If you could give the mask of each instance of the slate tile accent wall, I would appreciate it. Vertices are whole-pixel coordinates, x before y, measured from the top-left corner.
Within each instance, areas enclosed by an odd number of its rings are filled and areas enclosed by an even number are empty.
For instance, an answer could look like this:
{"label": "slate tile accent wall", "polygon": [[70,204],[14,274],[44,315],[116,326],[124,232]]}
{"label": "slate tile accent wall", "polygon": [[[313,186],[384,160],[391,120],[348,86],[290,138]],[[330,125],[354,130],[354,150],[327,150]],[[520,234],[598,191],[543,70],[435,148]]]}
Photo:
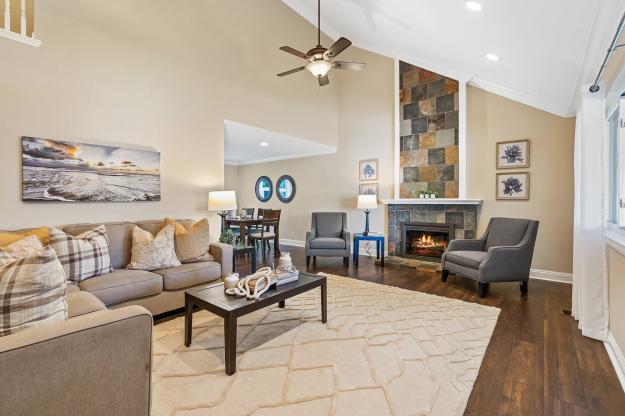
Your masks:
{"label": "slate tile accent wall", "polygon": [[459,86],[457,81],[412,65],[400,61],[400,179],[400,198],[418,198],[420,191],[431,190],[438,192],[439,197],[458,198],[458,118]]}
{"label": "slate tile accent wall", "polygon": [[400,255],[402,241],[401,228],[400,224],[403,222],[428,222],[442,224],[455,224],[455,239],[470,239],[479,238],[476,236],[478,213],[478,206],[474,205],[425,204],[421,205],[396,204],[390,204],[388,207],[388,251],[389,255]]}

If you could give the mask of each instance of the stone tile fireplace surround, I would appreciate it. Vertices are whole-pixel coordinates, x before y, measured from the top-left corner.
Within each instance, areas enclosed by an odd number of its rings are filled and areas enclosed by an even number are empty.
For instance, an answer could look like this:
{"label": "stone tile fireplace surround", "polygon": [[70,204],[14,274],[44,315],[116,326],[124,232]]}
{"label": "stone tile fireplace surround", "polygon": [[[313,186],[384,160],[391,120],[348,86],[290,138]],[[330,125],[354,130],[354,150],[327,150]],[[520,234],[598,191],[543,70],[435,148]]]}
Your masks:
{"label": "stone tile fireplace surround", "polygon": [[[447,204],[442,201],[439,203],[426,203],[422,204],[416,203],[403,203],[399,200],[392,203],[387,203],[388,227],[387,233],[388,237],[388,254],[392,256],[402,256],[402,223],[437,224],[448,224],[453,225],[455,235],[450,239],[469,239],[476,238],[479,204],[474,203],[460,204],[462,203]],[[435,257],[431,261],[436,261]]]}

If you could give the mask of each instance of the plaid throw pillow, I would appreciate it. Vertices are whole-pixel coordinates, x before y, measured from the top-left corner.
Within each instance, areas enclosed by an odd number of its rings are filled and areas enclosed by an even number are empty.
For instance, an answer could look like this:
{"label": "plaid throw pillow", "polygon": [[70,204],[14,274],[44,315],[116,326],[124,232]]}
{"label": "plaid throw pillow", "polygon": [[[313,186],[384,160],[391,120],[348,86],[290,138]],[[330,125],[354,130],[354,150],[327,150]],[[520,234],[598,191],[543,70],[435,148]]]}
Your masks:
{"label": "plaid throw pillow", "polygon": [[89,278],[112,272],[108,241],[106,230],[104,225],[100,225],[77,236],[72,236],[56,228],[50,228],[50,237],[49,244],[55,251],[65,271],[68,280],[75,283],[78,283]]}
{"label": "plaid throw pillow", "polygon": [[61,321],[67,319],[67,305],[65,300],[67,285],[64,271],[53,249],[49,247],[44,247],[31,252],[24,257],[19,258],[5,251],[0,250],[0,337],[24,330],[31,327]]}

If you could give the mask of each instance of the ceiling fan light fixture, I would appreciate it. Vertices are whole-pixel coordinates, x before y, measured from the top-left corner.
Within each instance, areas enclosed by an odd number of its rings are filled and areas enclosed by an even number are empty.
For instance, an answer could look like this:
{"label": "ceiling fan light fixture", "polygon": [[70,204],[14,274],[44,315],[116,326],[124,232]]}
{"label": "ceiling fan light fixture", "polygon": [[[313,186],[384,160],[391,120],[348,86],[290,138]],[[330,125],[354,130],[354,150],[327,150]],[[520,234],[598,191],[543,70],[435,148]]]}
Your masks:
{"label": "ceiling fan light fixture", "polygon": [[332,67],[330,63],[325,61],[313,61],[308,64],[306,68],[316,77],[322,77],[326,75],[331,68]]}

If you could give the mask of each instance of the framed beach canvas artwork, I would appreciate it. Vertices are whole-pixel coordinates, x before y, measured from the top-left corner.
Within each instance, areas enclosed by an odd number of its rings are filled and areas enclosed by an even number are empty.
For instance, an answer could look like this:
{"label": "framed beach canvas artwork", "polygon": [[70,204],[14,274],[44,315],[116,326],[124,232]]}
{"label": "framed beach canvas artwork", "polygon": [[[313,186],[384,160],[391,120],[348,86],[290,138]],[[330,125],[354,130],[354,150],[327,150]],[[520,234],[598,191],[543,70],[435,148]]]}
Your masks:
{"label": "framed beach canvas artwork", "polygon": [[359,195],[378,195],[378,184],[376,183],[365,183],[359,185]]}
{"label": "framed beach canvas artwork", "polygon": [[496,163],[497,169],[525,168],[529,168],[530,164],[530,142],[529,138],[524,140],[509,141],[503,142],[498,142],[496,145],[497,165]]}
{"label": "framed beach canvas artwork", "polygon": [[359,181],[374,181],[378,180],[378,159],[370,159],[366,160],[361,160],[359,163]]}
{"label": "framed beach canvas artwork", "polygon": [[512,172],[508,173],[496,173],[496,200],[528,200],[529,196],[530,176],[529,172]]}
{"label": "framed beach canvas artwork", "polygon": [[160,153],[155,151],[130,149],[126,148],[29,137],[22,137],[22,201],[106,202],[161,201],[160,169]]}

